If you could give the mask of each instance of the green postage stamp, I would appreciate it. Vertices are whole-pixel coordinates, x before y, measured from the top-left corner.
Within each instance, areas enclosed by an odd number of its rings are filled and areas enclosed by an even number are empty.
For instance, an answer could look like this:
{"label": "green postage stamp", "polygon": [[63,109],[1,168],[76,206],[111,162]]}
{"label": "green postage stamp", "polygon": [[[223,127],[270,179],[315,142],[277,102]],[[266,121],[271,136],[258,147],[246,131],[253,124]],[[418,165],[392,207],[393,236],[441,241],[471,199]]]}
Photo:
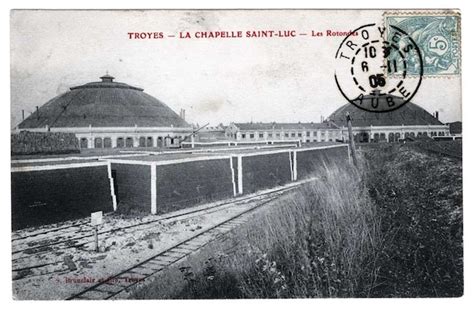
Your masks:
{"label": "green postage stamp", "polygon": [[[385,13],[385,26],[395,26],[404,31],[411,36],[421,50],[423,62],[423,71],[425,76],[435,76],[458,75],[461,71],[461,53],[460,30],[460,15],[455,14],[451,11],[446,14],[432,14],[392,13]],[[417,73],[419,64],[412,63],[408,59],[407,69],[409,74]],[[388,36],[395,31],[393,27],[388,27]]]}

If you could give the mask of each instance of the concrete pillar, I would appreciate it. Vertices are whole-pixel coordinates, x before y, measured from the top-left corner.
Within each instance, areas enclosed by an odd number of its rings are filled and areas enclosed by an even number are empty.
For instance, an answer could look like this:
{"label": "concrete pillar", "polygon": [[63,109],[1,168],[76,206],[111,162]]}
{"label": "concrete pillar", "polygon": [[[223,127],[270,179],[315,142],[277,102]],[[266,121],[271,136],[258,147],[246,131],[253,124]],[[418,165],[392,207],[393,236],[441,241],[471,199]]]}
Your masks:
{"label": "concrete pillar", "polygon": [[157,188],[157,181],[156,170],[156,166],[157,165],[153,164],[149,167],[151,167],[151,214],[157,214],[157,193],[156,195]]}
{"label": "concrete pillar", "polygon": [[111,136],[112,146],[112,148],[116,148],[117,146],[117,138],[119,137],[115,136]]}
{"label": "concrete pillar", "polygon": [[111,195],[112,199],[113,209],[115,212],[117,209],[117,203],[114,186],[114,180],[112,174],[111,164],[109,161],[107,165],[108,171],[108,175],[110,186]]}
{"label": "concrete pillar", "polygon": [[242,157],[240,154],[237,159],[237,163],[238,177],[237,179],[238,183],[238,194],[243,194],[243,181],[242,164]]}

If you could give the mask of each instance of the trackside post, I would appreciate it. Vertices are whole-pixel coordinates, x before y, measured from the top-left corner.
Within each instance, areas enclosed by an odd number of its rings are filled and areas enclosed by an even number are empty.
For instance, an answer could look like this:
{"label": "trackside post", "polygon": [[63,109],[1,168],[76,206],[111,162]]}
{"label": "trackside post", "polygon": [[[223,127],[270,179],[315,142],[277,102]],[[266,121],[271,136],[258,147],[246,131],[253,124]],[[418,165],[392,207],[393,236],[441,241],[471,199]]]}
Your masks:
{"label": "trackside post", "polygon": [[352,130],[352,123],[350,114],[347,112],[346,116],[348,132],[349,140],[349,145],[351,157],[354,165],[357,166],[357,161],[355,151],[355,145],[354,138]]}
{"label": "trackside post", "polygon": [[102,211],[97,211],[99,212],[95,212],[91,213],[91,225],[93,226],[94,236],[94,249],[97,253],[99,251],[98,232],[98,227],[101,223],[102,224],[103,215]]}

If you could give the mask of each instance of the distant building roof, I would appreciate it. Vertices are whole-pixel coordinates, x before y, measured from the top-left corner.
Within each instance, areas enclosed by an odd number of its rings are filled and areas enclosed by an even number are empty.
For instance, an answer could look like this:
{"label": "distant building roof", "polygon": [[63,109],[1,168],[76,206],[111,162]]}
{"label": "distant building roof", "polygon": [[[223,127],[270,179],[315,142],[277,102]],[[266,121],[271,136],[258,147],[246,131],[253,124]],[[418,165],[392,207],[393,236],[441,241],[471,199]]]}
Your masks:
{"label": "distant building roof", "polygon": [[263,123],[257,122],[255,123],[252,122],[248,123],[234,123],[234,125],[242,131],[259,130],[301,130],[334,129],[339,128],[333,124],[328,122],[320,123],[278,123],[274,122],[270,123]]}
{"label": "distant building roof", "polygon": [[33,128],[43,128],[47,125],[51,127],[86,127],[90,126],[95,127],[144,127],[190,127],[186,122],[164,103],[146,93],[140,88],[134,87],[124,83],[114,82],[114,77],[107,74],[101,77],[101,81],[87,83],[83,85],[72,87],[69,91],[54,98],[39,108],[38,112],[35,112],[18,125],[18,129]]}
{"label": "distant building roof", "polygon": [[[356,127],[375,126],[385,126],[408,125],[442,125],[444,124],[431,114],[419,106],[410,102],[409,102],[397,109],[389,112],[369,112],[361,109],[350,103],[342,106],[327,118],[340,126],[346,126],[346,114],[349,113],[352,121],[352,125]],[[395,98],[395,102],[401,100],[401,98]]]}
{"label": "distant building roof", "polygon": [[462,132],[462,122],[458,121],[454,122],[448,123],[451,135],[452,134],[461,134]]}

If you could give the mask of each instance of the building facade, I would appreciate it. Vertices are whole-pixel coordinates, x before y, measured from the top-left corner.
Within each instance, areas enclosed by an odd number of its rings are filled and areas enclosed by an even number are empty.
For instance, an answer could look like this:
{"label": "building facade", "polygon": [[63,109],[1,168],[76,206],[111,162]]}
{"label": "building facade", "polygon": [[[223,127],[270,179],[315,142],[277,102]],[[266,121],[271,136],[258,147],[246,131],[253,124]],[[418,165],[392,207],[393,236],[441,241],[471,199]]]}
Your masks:
{"label": "building facade", "polygon": [[226,140],[229,138],[226,136],[225,129],[226,128],[223,124],[219,124],[215,126],[206,126],[202,128],[198,126],[200,125],[195,126],[196,129],[199,129],[194,136],[189,139],[193,139],[197,142],[213,142]]}
{"label": "building facade", "polygon": [[328,120],[339,126],[342,131],[342,136],[344,141],[348,140],[347,119],[348,113],[351,118],[353,131],[356,142],[396,142],[407,139],[414,138],[445,136],[450,135],[449,125],[444,124],[440,121],[438,112],[431,114],[416,104],[411,103],[407,103],[398,109],[388,112],[370,112],[362,110],[351,104],[347,104],[341,107],[328,117]]}
{"label": "building facade", "polygon": [[255,123],[251,122],[249,123],[231,123],[225,130],[226,137],[238,141],[281,141],[290,140],[295,141],[297,140],[303,143],[316,142],[325,142],[340,141],[343,139],[342,130],[338,126],[331,122],[315,123]]}

